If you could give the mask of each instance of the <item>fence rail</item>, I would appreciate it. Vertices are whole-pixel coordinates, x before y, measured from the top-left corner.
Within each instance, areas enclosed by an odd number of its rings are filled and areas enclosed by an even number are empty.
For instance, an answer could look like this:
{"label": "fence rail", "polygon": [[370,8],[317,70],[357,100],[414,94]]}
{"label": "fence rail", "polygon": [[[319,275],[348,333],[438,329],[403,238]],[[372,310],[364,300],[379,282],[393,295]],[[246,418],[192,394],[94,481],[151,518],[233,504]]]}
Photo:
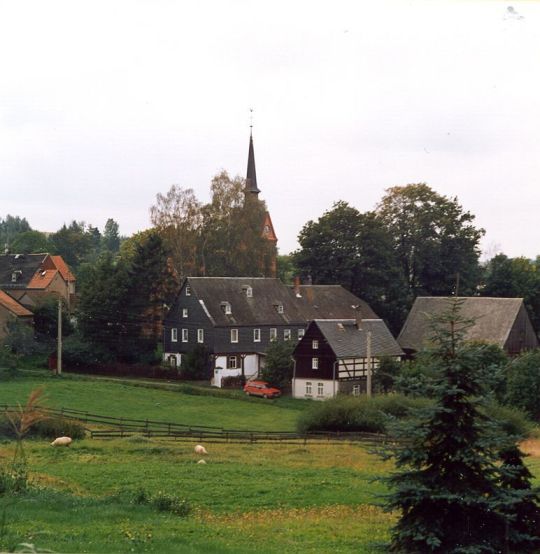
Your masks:
{"label": "fence rail", "polygon": [[[67,408],[56,409],[43,407],[37,409],[51,416],[67,418],[82,423],[92,438],[99,439],[121,438],[136,435],[158,438],[170,438],[175,440],[208,442],[241,443],[307,444],[309,442],[313,444],[353,442],[359,442],[376,445],[384,443],[390,440],[388,436],[381,434],[358,432],[321,432],[299,433],[284,431],[266,431],[227,429],[217,427],[193,425],[145,419],[118,418]],[[19,406],[0,404],[0,412],[19,412]],[[101,428],[87,428],[88,424],[97,425]]]}

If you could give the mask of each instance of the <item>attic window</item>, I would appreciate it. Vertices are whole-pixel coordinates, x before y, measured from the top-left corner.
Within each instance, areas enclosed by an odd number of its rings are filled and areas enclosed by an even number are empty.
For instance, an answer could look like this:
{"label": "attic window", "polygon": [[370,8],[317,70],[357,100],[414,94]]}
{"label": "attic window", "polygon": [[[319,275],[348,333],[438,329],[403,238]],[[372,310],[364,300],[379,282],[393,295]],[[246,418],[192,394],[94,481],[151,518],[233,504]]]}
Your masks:
{"label": "attic window", "polygon": [[185,289],[185,295],[187,296],[191,296],[191,288],[189,284],[186,284]]}
{"label": "attic window", "polygon": [[253,291],[252,287],[248,285],[244,285],[243,287],[242,285],[242,290],[246,296],[246,297],[251,298],[253,297]]}
{"label": "attic window", "polygon": [[225,302],[221,302],[221,308],[224,314],[229,315],[232,313],[231,305],[229,302],[223,301]]}
{"label": "attic window", "polygon": [[17,281],[20,277],[22,275],[22,271],[20,270],[16,270],[12,272],[11,281],[13,282],[17,282]]}
{"label": "attic window", "polygon": [[275,306],[277,313],[282,314],[284,313],[284,309],[283,304],[276,304],[273,306]]}
{"label": "attic window", "polygon": [[343,331],[345,330],[344,325],[341,323],[337,323],[338,330]]}

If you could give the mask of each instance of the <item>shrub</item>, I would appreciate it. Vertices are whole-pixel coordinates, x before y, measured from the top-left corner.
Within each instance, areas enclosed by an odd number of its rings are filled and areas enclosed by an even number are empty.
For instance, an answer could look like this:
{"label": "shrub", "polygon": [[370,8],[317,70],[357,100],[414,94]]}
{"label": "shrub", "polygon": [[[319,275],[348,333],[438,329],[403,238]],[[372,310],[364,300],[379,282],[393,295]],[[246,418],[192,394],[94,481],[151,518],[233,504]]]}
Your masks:
{"label": "shrub", "polygon": [[159,511],[173,513],[181,517],[187,517],[191,511],[191,506],[186,500],[174,495],[164,493],[160,491],[155,495],[153,496],[142,488],[137,489],[133,495],[133,503],[152,506]]}
{"label": "shrub", "polygon": [[400,395],[383,395],[370,398],[366,397],[341,396],[322,402],[314,404],[311,408],[300,415],[298,422],[298,432],[329,431],[385,433],[387,428],[387,423],[390,418],[402,418],[407,416],[413,408],[421,408],[430,402],[426,399],[415,399]]}
{"label": "shrub", "polygon": [[182,379],[197,380],[209,380],[212,376],[212,369],[209,363],[209,354],[207,349],[202,345],[196,345],[194,349],[186,354],[183,358],[181,368],[180,367]]}
{"label": "shrub", "polygon": [[528,418],[526,413],[516,408],[502,405],[496,402],[490,402],[481,409],[487,416],[495,421],[499,426],[503,433],[516,437],[525,437],[529,435],[533,428],[533,424]]}
{"label": "shrub", "polygon": [[266,351],[265,365],[261,373],[261,378],[275,386],[282,388],[288,387],[292,379],[293,368],[292,353],[296,344],[294,341],[277,341],[270,343]]}
{"label": "shrub", "polygon": [[[81,439],[85,437],[85,429],[83,425],[78,422],[62,417],[52,416],[54,417],[48,417],[33,424],[26,435],[29,437],[38,437],[52,439],[61,436],[68,436],[74,439]],[[0,416],[0,436],[12,439],[17,437],[12,425],[5,416]]]}
{"label": "shrub", "polygon": [[507,388],[505,398],[505,403],[518,408],[526,412],[536,421],[540,421],[540,349],[522,354],[511,362],[507,369]]}

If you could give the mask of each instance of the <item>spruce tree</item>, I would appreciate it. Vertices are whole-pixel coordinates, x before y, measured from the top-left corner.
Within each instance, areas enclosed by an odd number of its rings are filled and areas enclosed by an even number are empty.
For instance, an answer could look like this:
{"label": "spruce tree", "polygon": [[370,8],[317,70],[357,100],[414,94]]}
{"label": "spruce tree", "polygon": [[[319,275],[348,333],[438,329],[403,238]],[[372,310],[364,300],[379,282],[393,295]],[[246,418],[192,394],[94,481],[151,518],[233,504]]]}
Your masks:
{"label": "spruce tree", "polygon": [[479,400],[482,390],[473,351],[462,347],[463,336],[470,323],[459,316],[460,302],[454,299],[449,301],[449,308],[434,324],[434,338],[435,350],[432,357],[438,377],[435,386],[435,405],[417,416],[416,420],[397,434],[404,440],[402,446],[393,451],[398,471],[387,479],[392,491],[387,500],[387,508],[400,511],[401,516],[393,531],[391,550],[396,552],[481,553],[495,553],[503,550],[500,531],[505,525],[506,519],[500,508],[510,496],[498,484],[496,441],[489,423],[479,410]]}

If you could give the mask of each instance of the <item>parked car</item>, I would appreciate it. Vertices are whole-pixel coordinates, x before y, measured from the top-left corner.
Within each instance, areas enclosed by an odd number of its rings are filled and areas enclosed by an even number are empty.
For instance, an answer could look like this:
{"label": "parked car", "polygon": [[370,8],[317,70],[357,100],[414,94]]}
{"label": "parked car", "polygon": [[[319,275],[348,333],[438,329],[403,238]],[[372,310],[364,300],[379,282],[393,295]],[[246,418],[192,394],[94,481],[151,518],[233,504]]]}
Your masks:
{"label": "parked car", "polygon": [[270,386],[267,382],[254,380],[255,381],[248,381],[245,385],[243,391],[248,395],[259,396],[265,398],[276,398],[281,396],[281,391],[278,389]]}

